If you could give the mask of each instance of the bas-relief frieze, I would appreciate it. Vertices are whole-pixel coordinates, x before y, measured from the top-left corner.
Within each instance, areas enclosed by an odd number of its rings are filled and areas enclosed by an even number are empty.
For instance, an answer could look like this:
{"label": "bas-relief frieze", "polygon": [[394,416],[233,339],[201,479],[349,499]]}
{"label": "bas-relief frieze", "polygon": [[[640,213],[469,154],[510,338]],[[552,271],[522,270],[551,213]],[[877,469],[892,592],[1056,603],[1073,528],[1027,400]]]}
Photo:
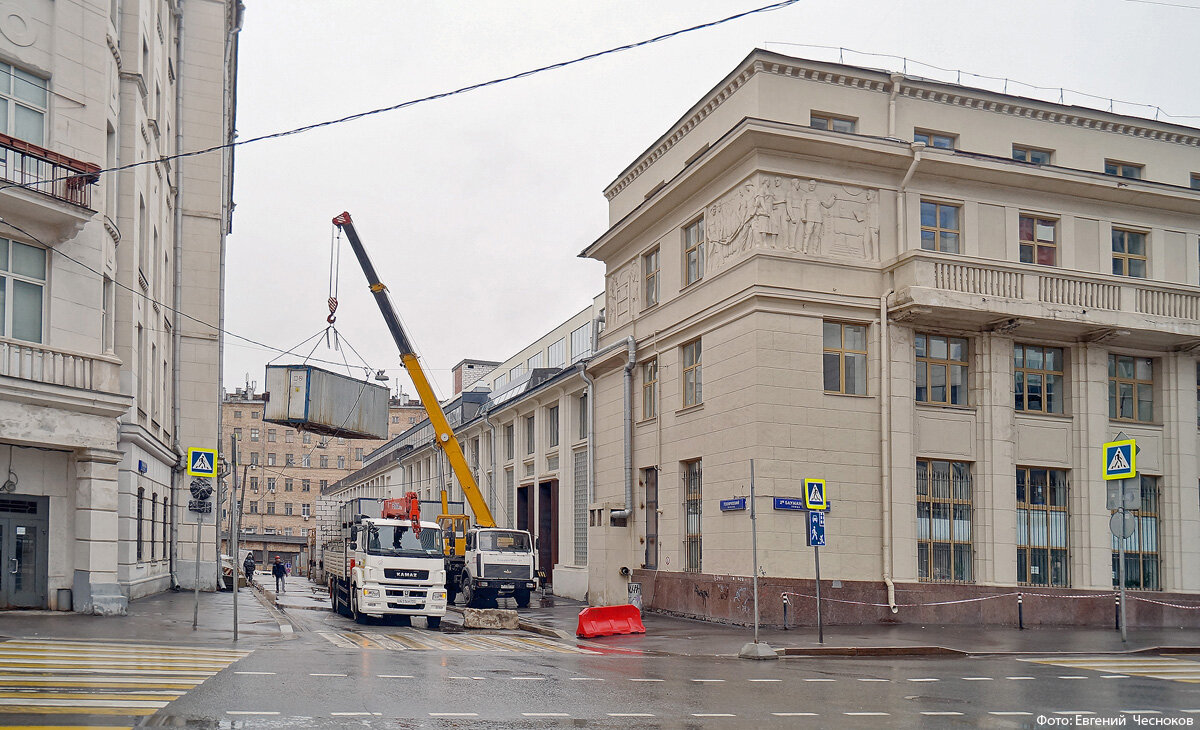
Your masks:
{"label": "bas-relief frieze", "polygon": [[631,320],[635,312],[638,298],[639,260],[634,259],[619,268],[608,276],[606,292],[606,310],[605,315],[607,326],[614,327]]}
{"label": "bas-relief frieze", "polygon": [[870,261],[878,260],[879,236],[879,190],[786,176],[759,174],[708,206],[705,212],[705,237],[708,243],[707,267],[709,271],[719,270],[755,249],[789,254],[854,259]]}

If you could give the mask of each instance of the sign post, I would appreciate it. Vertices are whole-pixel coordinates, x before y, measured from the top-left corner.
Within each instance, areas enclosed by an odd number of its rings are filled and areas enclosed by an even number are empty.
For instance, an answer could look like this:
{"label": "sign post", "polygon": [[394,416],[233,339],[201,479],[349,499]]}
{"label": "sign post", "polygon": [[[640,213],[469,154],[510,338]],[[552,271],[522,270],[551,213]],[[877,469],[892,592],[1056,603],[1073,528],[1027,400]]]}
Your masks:
{"label": "sign post", "polygon": [[[190,477],[189,488],[191,495],[188,505],[189,512],[194,513],[196,518],[196,546],[193,631],[198,628],[199,591],[201,554],[201,527],[204,522],[204,515],[212,513],[213,482],[217,476],[217,449],[189,447],[187,453],[187,464],[186,473]],[[218,580],[220,572],[218,555]]]}
{"label": "sign post", "polygon": [[816,587],[816,613],[818,636],[818,643],[823,644],[823,626],[821,604],[821,583],[819,557],[819,547],[825,545],[825,513],[821,511],[809,511],[808,516],[808,528],[807,532],[808,544],[814,548],[815,579]]}
{"label": "sign post", "polygon": [[1121,638],[1124,643],[1127,639],[1126,614],[1126,576],[1125,543],[1136,527],[1136,521],[1129,520],[1129,511],[1141,509],[1141,498],[1140,489],[1131,495],[1128,483],[1137,477],[1136,457],[1139,450],[1134,439],[1127,438],[1122,431],[1118,436],[1118,440],[1105,443],[1102,448],[1102,461],[1103,477],[1104,481],[1115,481],[1120,486],[1115,490],[1109,489],[1107,496],[1108,508],[1118,510],[1110,522],[1110,530],[1117,539],[1118,547],[1118,572]]}
{"label": "sign post", "polygon": [[756,511],[755,498],[754,460],[750,459],[750,516],[752,531],[752,571],[754,614],[754,637],[753,642],[744,645],[739,654],[740,658],[763,659],[777,659],[778,655],[771,647],[764,643],[759,642],[758,570],[757,549]]}
{"label": "sign post", "polygon": [[[236,643],[238,639],[238,604],[241,564],[238,557],[239,553],[238,532],[240,525],[240,501],[238,497],[238,487],[237,462],[238,456],[236,435],[231,435],[231,452],[232,460],[231,465],[232,485],[230,495],[231,525],[230,537],[231,561],[233,584],[233,638]],[[218,536],[220,527],[218,526]]]}

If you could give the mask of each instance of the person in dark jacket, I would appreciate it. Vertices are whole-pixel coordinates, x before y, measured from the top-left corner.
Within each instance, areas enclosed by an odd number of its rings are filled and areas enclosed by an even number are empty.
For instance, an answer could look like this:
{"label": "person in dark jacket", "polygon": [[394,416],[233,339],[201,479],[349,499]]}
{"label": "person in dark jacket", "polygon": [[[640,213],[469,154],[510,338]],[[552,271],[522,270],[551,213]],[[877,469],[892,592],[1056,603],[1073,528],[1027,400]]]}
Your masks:
{"label": "person in dark jacket", "polygon": [[255,570],[256,564],[253,557],[253,553],[248,553],[243,564],[243,568],[248,586],[253,583],[253,577]]}
{"label": "person in dark jacket", "polygon": [[280,556],[276,556],[275,561],[272,567],[272,573],[276,582],[276,589],[278,593],[286,592],[284,588],[284,581],[286,574],[286,567],[282,564]]}

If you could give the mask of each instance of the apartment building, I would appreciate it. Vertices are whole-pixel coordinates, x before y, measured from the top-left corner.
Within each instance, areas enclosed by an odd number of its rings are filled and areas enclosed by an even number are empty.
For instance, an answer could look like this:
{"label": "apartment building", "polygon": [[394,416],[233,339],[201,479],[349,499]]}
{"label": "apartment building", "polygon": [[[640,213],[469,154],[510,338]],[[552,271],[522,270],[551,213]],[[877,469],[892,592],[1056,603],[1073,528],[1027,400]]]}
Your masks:
{"label": "apartment building", "polygon": [[[258,564],[273,561],[276,554],[298,574],[307,574],[314,554],[309,545],[316,532],[317,500],[333,484],[363,466],[365,456],[379,447],[380,441],[322,436],[262,420],[265,394],[256,393],[253,382],[244,386],[224,395],[222,402],[222,431],[226,439],[237,438],[241,469],[238,474],[238,493],[232,497],[240,502],[242,510],[239,523],[239,558],[252,551]],[[420,404],[399,391],[389,399],[389,435],[398,435],[426,416]],[[230,554],[231,500],[225,499],[221,508],[221,544],[223,554]],[[230,446],[222,450],[228,455]]]}
{"label": "apartment building", "polygon": [[[1016,622],[1016,593],[1024,593],[1025,622],[1111,625],[1119,546],[1110,531],[1100,448],[1122,434],[1138,440],[1140,510],[1125,546],[1129,621],[1142,625],[1197,625],[1196,613],[1168,605],[1195,605],[1200,589],[1200,471],[1197,461],[1200,389],[1200,129],[755,50],[609,184],[610,228],[580,255],[606,264],[606,325],[586,372],[595,382],[595,491],[587,540],[589,600],[594,604],[624,603],[630,582],[639,583],[647,607],[710,619],[751,622],[750,575],[759,570],[764,622],[782,622],[782,592],[792,592],[793,621],[813,621],[814,566],[803,513],[776,508],[775,498],[799,498],[803,478],[826,479],[832,504],[820,563],[829,621]],[[757,500],[758,566],[752,564],[750,512],[727,500],[749,497],[752,472]],[[633,382],[627,353],[620,341],[634,343]]]}
{"label": "apartment building", "polygon": [[0,449],[8,466],[0,506],[0,552],[8,562],[0,575],[0,608],[43,608],[120,615],[132,598],[195,582],[195,571],[179,569],[203,545],[201,587],[216,587],[215,533],[187,511],[187,486],[175,468],[187,447],[217,445],[220,349],[215,324],[221,321],[223,279],[220,268],[230,211],[232,152],[165,160],[178,151],[212,147],[231,140],[240,4],[227,0],[180,3],[163,0],[67,0],[7,6],[0,27],[0,290],[0,432]]}

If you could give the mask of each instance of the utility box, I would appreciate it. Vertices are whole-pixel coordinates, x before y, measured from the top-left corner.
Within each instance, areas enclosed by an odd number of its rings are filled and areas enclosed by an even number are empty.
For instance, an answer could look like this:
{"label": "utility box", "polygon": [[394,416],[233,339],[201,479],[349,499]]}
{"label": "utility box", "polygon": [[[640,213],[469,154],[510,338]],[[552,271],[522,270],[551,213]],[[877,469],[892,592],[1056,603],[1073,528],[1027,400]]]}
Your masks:
{"label": "utility box", "polygon": [[266,369],[265,387],[267,398],[263,420],[326,436],[361,439],[388,439],[389,390],[384,387],[307,365],[269,365]]}

